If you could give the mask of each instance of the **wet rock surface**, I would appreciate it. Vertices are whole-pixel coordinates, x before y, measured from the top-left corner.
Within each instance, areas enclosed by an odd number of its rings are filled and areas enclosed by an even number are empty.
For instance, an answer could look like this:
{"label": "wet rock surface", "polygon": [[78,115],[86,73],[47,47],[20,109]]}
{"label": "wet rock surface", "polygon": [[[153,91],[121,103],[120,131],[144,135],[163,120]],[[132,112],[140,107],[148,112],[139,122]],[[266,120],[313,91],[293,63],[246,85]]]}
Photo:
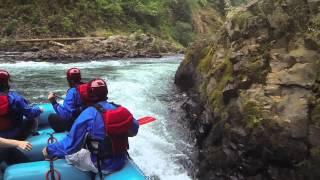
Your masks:
{"label": "wet rock surface", "polygon": [[188,101],[184,106],[197,137],[199,152],[198,162],[199,172],[196,176],[200,179],[280,179],[319,179],[320,157],[320,83],[320,53],[319,49],[320,39],[315,19],[320,16],[320,1],[288,0],[284,1],[270,0],[255,1],[237,11],[235,15],[229,18],[220,32],[211,37],[193,44],[187,51],[186,58],[181,64],[176,75],[175,81],[177,85],[187,92],[194,101]]}

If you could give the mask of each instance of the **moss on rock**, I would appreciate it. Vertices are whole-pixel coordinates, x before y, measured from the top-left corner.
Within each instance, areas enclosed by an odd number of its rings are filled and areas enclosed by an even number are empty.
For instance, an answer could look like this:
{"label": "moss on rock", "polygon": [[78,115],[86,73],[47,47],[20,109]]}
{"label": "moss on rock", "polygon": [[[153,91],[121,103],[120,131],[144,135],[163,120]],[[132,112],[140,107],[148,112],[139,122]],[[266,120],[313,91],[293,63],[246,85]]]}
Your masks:
{"label": "moss on rock", "polygon": [[251,128],[257,127],[262,121],[263,119],[262,112],[261,108],[257,102],[249,100],[244,105],[243,109],[244,119],[245,124],[246,122],[246,127]]}
{"label": "moss on rock", "polygon": [[207,73],[211,68],[211,61],[213,57],[212,57],[214,53],[214,52],[213,48],[207,47],[201,50],[203,52],[200,54],[206,54],[204,53],[208,54],[202,59],[201,60],[199,65],[198,66],[198,70],[203,73]]}
{"label": "moss on rock", "polygon": [[249,11],[240,11],[236,13],[232,16],[232,21],[239,26],[240,30],[241,29],[245,28],[249,18],[253,17],[254,15]]}
{"label": "moss on rock", "polygon": [[213,73],[211,74],[216,74],[218,70],[222,74],[221,77],[218,77],[216,86],[213,88],[208,97],[209,97],[209,102],[214,112],[217,112],[222,113],[224,108],[223,97],[223,89],[225,88],[229,81],[230,81],[234,78],[232,76],[233,68],[232,64],[230,61],[228,56],[224,61],[224,62],[220,64],[217,68],[213,69]]}
{"label": "moss on rock", "polygon": [[311,21],[308,27],[308,31],[312,38],[319,40],[320,40],[320,30],[319,32],[320,26],[320,14],[319,12],[316,16],[312,17]]}

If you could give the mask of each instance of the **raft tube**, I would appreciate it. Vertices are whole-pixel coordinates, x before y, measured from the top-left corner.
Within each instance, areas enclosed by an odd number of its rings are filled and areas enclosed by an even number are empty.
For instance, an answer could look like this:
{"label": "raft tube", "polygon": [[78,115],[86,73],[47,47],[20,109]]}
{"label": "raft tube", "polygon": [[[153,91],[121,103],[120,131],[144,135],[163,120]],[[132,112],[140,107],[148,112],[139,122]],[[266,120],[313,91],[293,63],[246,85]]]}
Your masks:
{"label": "raft tube", "polygon": [[[120,170],[112,173],[108,175],[104,175],[104,180],[144,180],[148,179],[146,177],[136,164],[131,160],[128,160],[126,165]],[[100,180],[100,178],[98,174],[97,174],[95,178],[95,180]]]}
{"label": "raft tube", "polygon": [[49,115],[51,114],[55,114],[55,111],[50,103],[45,103],[47,104],[40,104],[37,106],[41,108],[45,111],[44,112],[40,114],[39,119],[39,127],[45,127],[49,126],[48,119]]}
{"label": "raft tube", "polygon": [[[43,160],[43,157],[42,152],[43,148],[47,146],[49,137],[50,137],[50,134],[54,133],[54,129],[48,128],[49,127],[48,118],[50,114],[55,114],[55,112],[51,104],[47,103],[48,104],[41,104],[36,105],[44,110],[40,115],[38,124],[40,128],[40,130],[38,130],[38,135],[34,135],[30,136],[25,141],[29,141],[32,145],[33,146],[31,151],[21,151],[22,153],[26,155],[31,162],[35,161],[39,161]],[[54,136],[58,141],[62,140],[66,135],[66,133],[55,133]]]}
{"label": "raft tube", "polygon": [[[32,145],[32,150],[30,151],[21,151],[31,162],[35,161],[39,161],[44,160],[42,153],[43,148],[45,148],[48,144],[48,140],[50,137],[50,133],[47,133],[53,131],[52,129],[46,129],[41,131],[40,130],[40,134],[35,136],[31,136],[26,139],[26,141],[29,141]],[[66,133],[56,133],[52,136],[58,141],[62,140],[65,136],[66,138]]]}
{"label": "raft tube", "polygon": [[[41,180],[46,179],[46,174],[49,169],[50,169],[50,165],[49,161],[37,161],[39,162],[24,163],[13,165],[8,167],[5,172],[4,176],[4,180]],[[61,160],[58,160],[54,161],[54,169],[58,171],[60,174],[61,180],[67,180],[71,179],[80,180],[90,180],[91,178],[91,173],[89,172],[83,172],[76,168],[71,165],[67,164],[65,160],[59,159]]]}
{"label": "raft tube", "polygon": [[[40,162],[26,163],[14,165],[7,168],[4,175],[4,180],[36,180],[45,179],[46,173],[49,169],[49,161],[38,161]],[[67,164],[68,163],[62,159],[54,161],[54,169],[58,171],[61,176],[60,180],[67,180],[71,179],[82,180],[90,180],[92,173],[88,172],[81,171],[71,165]],[[128,161],[124,168],[118,171],[104,176],[104,180],[145,180],[146,178],[139,168],[135,164],[133,161],[129,160]],[[96,175],[95,179],[98,180],[100,179],[98,175]]]}

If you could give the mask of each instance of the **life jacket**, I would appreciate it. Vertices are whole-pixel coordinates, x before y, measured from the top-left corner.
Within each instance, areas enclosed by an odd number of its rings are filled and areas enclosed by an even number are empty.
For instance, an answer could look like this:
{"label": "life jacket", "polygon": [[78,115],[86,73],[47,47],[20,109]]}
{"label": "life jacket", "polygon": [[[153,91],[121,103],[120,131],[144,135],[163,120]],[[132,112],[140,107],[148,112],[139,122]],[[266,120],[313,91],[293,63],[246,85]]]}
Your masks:
{"label": "life jacket", "polygon": [[89,83],[84,83],[82,84],[77,86],[77,91],[79,92],[81,100],[84,105],[88,105],[90,104],[90,100],[87,92],[88,84]]}
{"label": "life jacket", "polygon": [[12,122],[9,117],[9,100],[7,95],[0,95],[0,131],[6,131],[11,129],[12,127]]}
{"label": "life jacket", "polygon": [[[110,110],[105,110],[99,105],[95,107],[102,115],[105,128],[106,136],[103,141],[91,140],[93,139],[89,138],[89,150],[103,159],[106,158],[110,158],[115,155],[119,154],[126,153],[129,148],[128,137],[128,130],[132,127],[133,121],[133,115],[125,108],[116,104],[116,109]],[[98,145],[93,145],[95,141]]]}

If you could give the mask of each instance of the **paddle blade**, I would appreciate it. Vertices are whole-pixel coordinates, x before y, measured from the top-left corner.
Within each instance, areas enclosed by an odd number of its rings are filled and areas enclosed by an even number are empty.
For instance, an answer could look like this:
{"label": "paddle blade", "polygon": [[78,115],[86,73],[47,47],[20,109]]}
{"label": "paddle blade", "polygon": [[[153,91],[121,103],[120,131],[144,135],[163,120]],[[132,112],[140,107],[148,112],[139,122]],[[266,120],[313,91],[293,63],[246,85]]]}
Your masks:
{"label": "paddle blade", "polygon": [[156,118],[149,116],[148,116],[138,119],[139,125],[143,125],[154,121],[156,120]]}

